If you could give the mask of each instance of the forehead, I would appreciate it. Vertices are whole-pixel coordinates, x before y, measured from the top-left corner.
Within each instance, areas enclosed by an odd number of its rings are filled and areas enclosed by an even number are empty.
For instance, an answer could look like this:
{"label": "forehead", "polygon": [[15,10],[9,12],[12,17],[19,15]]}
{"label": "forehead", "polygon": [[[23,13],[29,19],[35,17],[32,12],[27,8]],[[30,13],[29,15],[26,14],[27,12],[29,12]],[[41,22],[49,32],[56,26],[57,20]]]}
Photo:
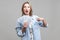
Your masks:
{"label": "forehead", "polygon": [[31,6],[27,3],[25,4],[23,5],[25,6]]}

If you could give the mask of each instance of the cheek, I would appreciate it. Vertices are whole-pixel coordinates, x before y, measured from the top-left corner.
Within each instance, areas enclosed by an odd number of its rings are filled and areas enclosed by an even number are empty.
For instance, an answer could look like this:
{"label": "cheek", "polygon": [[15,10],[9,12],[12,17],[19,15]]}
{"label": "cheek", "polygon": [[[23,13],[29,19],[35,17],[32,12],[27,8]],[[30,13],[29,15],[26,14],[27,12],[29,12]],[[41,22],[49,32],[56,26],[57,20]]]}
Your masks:
{"label": "cheek", "polygon": [[28,8],[29,13],[30,12],[30,8]]}
{"label": "cheek", "polygon": [[23,10],[24,14],[26,10],[24,7]]}
{"label": "cheek", "polygon": [[26,9],[27,8],[23,8],[24,12]]}

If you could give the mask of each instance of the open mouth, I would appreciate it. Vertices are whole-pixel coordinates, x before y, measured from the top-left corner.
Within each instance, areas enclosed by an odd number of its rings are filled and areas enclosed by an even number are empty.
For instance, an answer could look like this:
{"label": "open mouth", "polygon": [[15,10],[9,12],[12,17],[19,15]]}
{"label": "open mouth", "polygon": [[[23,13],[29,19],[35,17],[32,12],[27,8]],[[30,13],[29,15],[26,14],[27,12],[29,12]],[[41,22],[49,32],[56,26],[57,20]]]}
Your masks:
{"label": "open mouth", "polygon": [[27,9],[26,12],[28,12]]}

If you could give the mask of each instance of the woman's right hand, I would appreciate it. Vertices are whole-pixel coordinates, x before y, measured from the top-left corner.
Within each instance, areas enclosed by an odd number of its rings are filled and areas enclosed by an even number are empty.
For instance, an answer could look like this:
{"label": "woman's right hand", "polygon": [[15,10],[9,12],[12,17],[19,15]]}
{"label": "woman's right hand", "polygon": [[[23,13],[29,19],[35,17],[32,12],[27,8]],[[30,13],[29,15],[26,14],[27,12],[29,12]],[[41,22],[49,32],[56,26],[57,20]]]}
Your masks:
{"label": "woman's right hand", "polygon": [[22,33],[23,32],[25,32],[27,27],[28,27],[28,22],[25,21],[23,25]]}
{"label": "woman's right hand", "polygon": [[23,27],[26,28],[28,27],[28,22],[24,22]]}

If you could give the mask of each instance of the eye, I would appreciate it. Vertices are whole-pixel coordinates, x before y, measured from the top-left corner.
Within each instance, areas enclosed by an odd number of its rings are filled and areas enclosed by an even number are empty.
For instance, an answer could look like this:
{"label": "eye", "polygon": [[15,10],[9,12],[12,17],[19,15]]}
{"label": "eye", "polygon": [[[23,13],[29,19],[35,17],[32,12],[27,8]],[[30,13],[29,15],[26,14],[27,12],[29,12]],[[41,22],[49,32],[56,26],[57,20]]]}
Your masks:
{"label": "eye", "polygon": [[28,8],[30,8],[29,6]]}

